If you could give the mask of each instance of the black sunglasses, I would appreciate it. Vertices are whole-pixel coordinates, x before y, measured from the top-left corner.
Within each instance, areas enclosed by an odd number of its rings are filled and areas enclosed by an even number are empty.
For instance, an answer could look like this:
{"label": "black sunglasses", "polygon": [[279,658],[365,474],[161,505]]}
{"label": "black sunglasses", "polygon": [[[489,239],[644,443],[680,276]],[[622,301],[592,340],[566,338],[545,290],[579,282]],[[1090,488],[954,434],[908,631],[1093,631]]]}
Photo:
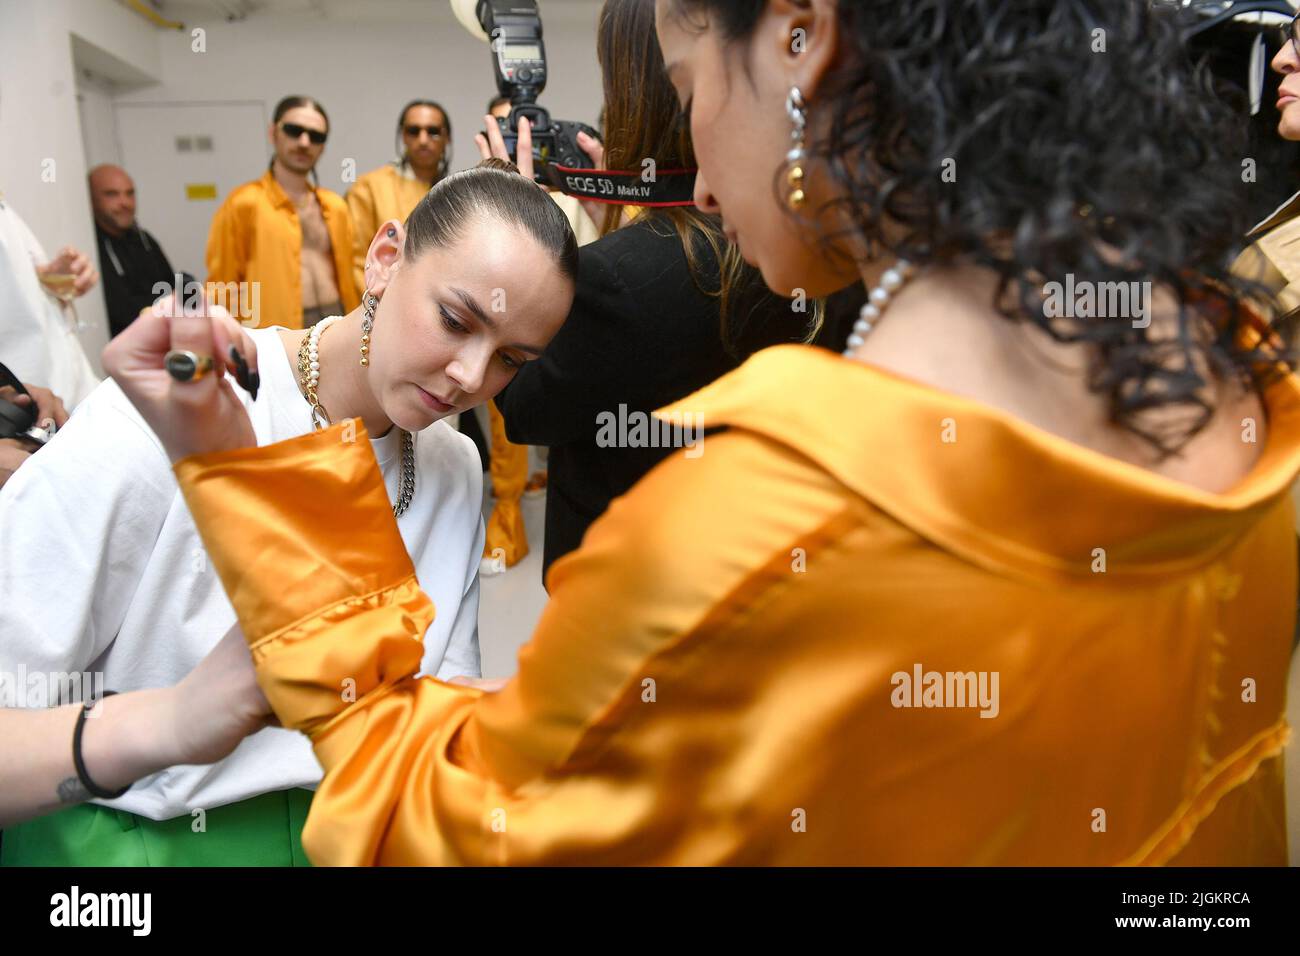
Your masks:
{"label": "black sunglasses", "polygon": [[280,125],[280,129],[290,138],[295,140],[300,139],[303,134],[307,134],[312,144],[317,145],[321,145],[325,143],[327,138],[327,132],[307,128],[300,125],[286,122]]}
{"label": "black sunglasses", "polygon": [[1297,13],[1286,27],[1280,28],[1284,44],[1289,39],[1297,56],[1300,57],[1300,13]]}
{"label": "black sunglasses", "polygon": [[418,136],[421,131],[427,133],[430,138],[436,138],[444,134],[443,127],[434,125],[428,126],[423,126],[411,124],[404,127],[404,131],[407,136],[413,138]]}

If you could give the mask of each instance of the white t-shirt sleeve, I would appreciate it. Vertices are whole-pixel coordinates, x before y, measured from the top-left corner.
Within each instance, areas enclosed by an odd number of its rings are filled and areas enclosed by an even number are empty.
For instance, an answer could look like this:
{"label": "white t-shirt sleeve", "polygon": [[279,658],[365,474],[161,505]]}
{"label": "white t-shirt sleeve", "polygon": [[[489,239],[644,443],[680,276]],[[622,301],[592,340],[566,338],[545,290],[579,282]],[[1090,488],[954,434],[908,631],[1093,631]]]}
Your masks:
{"label": "white t-shirt sleeve", "polygon": [[0,490],[0,669],[14,671],[21,662],[30,671],[73,671],[86,669],[116,637],[177,491],[168,460],[159,444],[111,380],[97,388],[47,446],[34,453]]}
{"label": "white t-shirt sleeve", "polygon": [[[435,676],[444,680],[457,676],[481,677],[481,660],[477,627],[480,597],[479,586],[479,565],[477,560],[471,560],[466,582],[451,631],[446,652]],[[475,558],[483,553],[485,542],[485,524],[480,516],[471,555]]]}

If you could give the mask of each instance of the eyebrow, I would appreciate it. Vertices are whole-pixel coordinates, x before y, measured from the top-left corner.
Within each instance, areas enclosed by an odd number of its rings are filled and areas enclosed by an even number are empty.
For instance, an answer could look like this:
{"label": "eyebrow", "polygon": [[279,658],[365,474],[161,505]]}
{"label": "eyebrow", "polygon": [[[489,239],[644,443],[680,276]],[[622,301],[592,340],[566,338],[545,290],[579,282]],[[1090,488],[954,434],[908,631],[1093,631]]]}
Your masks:
{"label": "eyebrow", "polygon": [[459,298],[466,308],[470,311],[484,324],[489,328],[496,329],[496,323],[488,317],[470,293],[462,289],[453,287],[449,290]]}
{"label": "eyebrow", "polygon": [[[496,329],[496,324],[483,310],[471,294],[465,290],[453,287],[450,290],[478,320],[490,329]],[[543,354],[542,350],[533,346],[516,343],[511,343],[505,347],[529,353],[536,356]]]}

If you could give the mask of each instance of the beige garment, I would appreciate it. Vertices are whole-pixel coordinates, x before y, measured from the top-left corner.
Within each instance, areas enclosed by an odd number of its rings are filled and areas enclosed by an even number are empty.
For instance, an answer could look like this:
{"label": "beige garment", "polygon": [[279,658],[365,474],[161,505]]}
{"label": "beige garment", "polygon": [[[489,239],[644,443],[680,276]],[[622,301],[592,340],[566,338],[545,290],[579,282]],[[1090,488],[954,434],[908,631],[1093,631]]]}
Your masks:
{"label": "beige garment", "polygon": [[1232,268],[1233,275],[1263,284],[1277,299],[1283,315],[1300,306],[1300,193],[1296,193],[1268,217],[1251,229],[1247,236],[1255,241],[1239,255]]}
{"label": "beige garment", "polygon": [[[1248,232],[1247,237],[1255,240],[1236,258],[1231,271],[1237,277],[1261,283],[1277,298],[1280,316],[1300,307],[1300,193],[1296,193]],[[1300,483],[1291,489],[1295,500],[1300,507]],[[1296,527],[1300,533],[1300,512],[1297,512]]]}
{"label": "beige garment", "polygon": [[586,212],[577,198],[558,192],[552,192],[551,197],[564,213],[574,231],[577,243],[580,247],[594,241],[600,237],[599,229]]}

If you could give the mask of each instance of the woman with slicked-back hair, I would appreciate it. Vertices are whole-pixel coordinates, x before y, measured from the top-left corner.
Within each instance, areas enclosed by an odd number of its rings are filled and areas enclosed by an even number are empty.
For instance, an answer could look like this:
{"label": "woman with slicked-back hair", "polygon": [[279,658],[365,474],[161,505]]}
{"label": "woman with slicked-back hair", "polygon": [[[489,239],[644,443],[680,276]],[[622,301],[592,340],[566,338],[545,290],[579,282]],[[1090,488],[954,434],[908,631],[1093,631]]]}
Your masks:
{"label": "woman with slicked-back hair", "polygon": [[[220,676],[245,653],[235,618],[171,476],[163,449],[117,386],[110,381],[91,394],[75,417],[0,491],[0,671],[100,672],[104,689],[121,692],[100,707],[124,707],[117,741],[150,739],[169,749],[180,745],[194,724],[176,720],[177,693],[189,704],[208,699],[223,712],[229,742],[196,759],[172,759],[128,790],[99,775],[103,722],[87,720],[74,748],[85,758],[79,768],[68,763],[78,705],[46,711],[0,710],[0,824],[5,830],[0,862],[7,865],[298,865],[306,862],[298,837],[321,770],[306,741],[262,721],[244,695],[224,696]],[[306,435],[333,422],[361,422],[343,443],[363,445],[382,471],[380,495],[424,586],[438,594],[440,614],[416,636],[422,672],[444,679],[479,680],[478,573],[484,539],[479,453],[445,420],[492,398],[522,365],[539,355],[569,312],[577,266],[577,245],[567,221],[552,201],[507,163],[492,160],[439,181],[404,219],[381,222],[366,249],[364,302],[349,315],[328,317],[309,330],[245,329],[224,315],[221,366],[235,374],[241,389],[211,373],[203,377],[234,406],[250,410],[252,439],[267,444]],[[287,595],[304,588],[303,570],[257,558],[249,570]],[[365,529],[331,519],[337,501],[310,494],[323,526],[336,527],[341,547]],[[251,542],[275,522],[271,515],[247,511],[238,520]],[[169,305],[137,320],[166,328]],[[48,591],[49,568],[60,568],[58,593]],[[312,483],[305,472],[288,480],[302,491]],[[51,521],[77,501],[75,520]],[[305,576],[332,574],[323,566]]]}
{"label": "woman with slicked-back hair", "polygon": [[[719,220],[690,206],[643,207],[628,224],[624,205],[595,203],[604,238],[580,248],[580,267],[573,312],[541,360],[522,370],[496,401],[504,416],[510,441],[550,447],[543,572],[578,547],[589,525],[663,458],[689,451],[659,442],[610,444],[603,423],[609,420],[647,421],[655,409],[676,401],[740,365],[747,355],[767,345],[797,341],[810,330],[811,304],[798,312],[790,300],[771,294],[723,234]],[[640,172],[647,158],[661,171],[695,167],[689,131],[682,121],[655,36],[653,4],[637,0],[605,0],[597,27],[597,52],[604,82],[605,148],[594,156],[599,168]]]}

